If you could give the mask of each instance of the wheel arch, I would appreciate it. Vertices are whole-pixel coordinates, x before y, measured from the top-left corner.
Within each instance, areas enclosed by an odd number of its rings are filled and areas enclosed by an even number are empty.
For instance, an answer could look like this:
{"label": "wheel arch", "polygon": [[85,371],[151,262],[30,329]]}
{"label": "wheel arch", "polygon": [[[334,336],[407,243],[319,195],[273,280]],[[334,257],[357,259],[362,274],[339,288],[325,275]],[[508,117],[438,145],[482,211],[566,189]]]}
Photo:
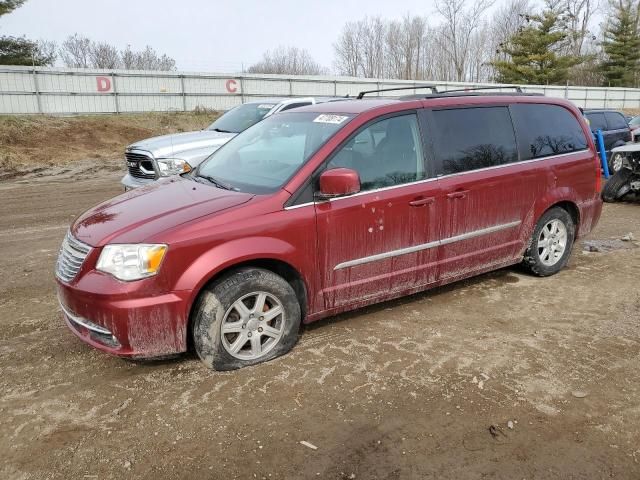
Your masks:
{"label": "wheel arch", "polygon": [[551,209],[557,207],[562,208],[569,213],[574,223],[576,237],[580,229],[580,223],[581,219],[580,212],[579,208],[576,203],[568,200],[563,200],[551,205],[543,212],[541,216]]}
{"label": "wheel arch", "polygon": [[235,271],[245,268],[259,268],[270,271],[280,276],[291,285],[296,295],[300,307],[302,320],[306,316],[308,309],[308,286],[306,281],[297,268],[286,261],[278,258],[266,256],[259,256],[254,258],[244,260],[231,264],[227,265],[220,269],[213,271],[201,284],[194,292],[188,307],[187,316],[187,323],[185,331],[187,346],[191,349],[193,340],[192,339],[191,332],[195,306],[200,295],[212,284]]}

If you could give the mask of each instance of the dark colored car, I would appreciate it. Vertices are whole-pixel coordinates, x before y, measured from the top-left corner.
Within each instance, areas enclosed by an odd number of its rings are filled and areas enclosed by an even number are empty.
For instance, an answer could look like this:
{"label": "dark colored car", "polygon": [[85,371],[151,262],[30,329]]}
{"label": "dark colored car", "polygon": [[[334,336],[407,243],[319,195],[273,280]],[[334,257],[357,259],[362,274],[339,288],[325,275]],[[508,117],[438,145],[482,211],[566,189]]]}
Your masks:
{"label": "dark colored car", "polygon": [[599,130],[602,130],[606,153],[607,155],[609,169],[611,173],[615,173],[622,168],[622,163],[619,158],[613,158],[616,156],[611,154],[611,150],[616,147],[624,145],[632,139],[630,127],[624,115],[620,112],[612,110],[597,109],[586,109],[584,112],[585,117],[589,120],[590,128],[594,134]]}
{"label": "dark colored car", "polygon": [[122,194],[84,213],[74,222],[62,244],[56,271],[58,295],[68,327],[82,340],[104,352],[127,357],[153,357],[184,352],[191,343],[207,367],[224,370],[255,364],[285,354],[297,341],[300,324],[519,263],[540,277],[555,274],[567,264],[575,240],[594,228],[601,214],[599,163],[590,132],[578,109],[566,100],[527,95],[441,94],[411,100],[365,99],[320,104],[273,115],[237,135],[193,171]]}

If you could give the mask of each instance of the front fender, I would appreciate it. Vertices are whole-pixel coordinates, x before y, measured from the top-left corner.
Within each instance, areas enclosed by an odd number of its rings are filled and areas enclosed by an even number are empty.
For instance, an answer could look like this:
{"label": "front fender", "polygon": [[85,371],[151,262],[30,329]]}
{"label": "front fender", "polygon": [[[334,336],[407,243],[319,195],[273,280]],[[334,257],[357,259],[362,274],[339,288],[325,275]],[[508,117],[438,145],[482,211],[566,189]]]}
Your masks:
{"label": "front fender", "polygon": [[207,251],[195,259],[179,278],[176,284],[175,290],[188,290],[192,292],[189,304],[189,311],[202,287],[219,273],[233,266],[253,260],[278,260],[288,264],[300,273],[301,269],[292,259],[295,252],[294,246],[282,240],[271,237],[265,237],[253,236],[234,240],[220,244]]}

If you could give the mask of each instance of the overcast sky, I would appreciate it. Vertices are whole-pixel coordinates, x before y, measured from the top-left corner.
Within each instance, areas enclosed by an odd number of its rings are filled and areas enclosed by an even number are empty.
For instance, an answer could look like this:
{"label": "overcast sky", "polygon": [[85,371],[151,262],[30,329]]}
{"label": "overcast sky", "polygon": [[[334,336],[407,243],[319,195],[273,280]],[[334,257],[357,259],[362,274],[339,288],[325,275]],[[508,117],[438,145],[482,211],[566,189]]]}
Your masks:
{"label": "overcast sky", "polygon": [[69,35],[77,32],[98,41],[105,41],[124,49],[129,43],[133,49],[141,49],[148,44],[175,59],[179,70],[194,71],[237,71],[259,60],[263,51],[282,45],[291,45],[307,49],[316,61],[329,68],[333,66],[333,45],[346,21],[356,20],[368,15],[380,15],[387,18],[400,18],[407,12],[428,16],[434,15],[433,0],[404,0],[400,1],[378,0],[225,0],[27,0],[24,6],[0,19],[0,35],[25,35],[29,38],[53,40],[60,43]]}

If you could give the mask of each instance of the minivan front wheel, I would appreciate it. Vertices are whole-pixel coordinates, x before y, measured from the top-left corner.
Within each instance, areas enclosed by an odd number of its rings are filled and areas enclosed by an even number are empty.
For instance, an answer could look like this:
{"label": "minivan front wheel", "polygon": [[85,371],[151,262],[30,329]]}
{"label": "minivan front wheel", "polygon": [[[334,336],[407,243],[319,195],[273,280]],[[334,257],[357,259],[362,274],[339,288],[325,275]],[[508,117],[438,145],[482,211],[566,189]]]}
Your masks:
{"label": "minivan front wheel", "polygon": [[290,350],[296,344],[301,318],[301,311],[295,292],[289,283],[281,277],[270,271],[257,268],[243,268],[223,277],[205,290],[201,295],[195,308],[192,329],[195,350],[202,361],[210,368],[217,370],[231,370],[263,362],[282,355]]}
{"label": "minivan front wheel", "polygon": [[531,242],[524,255],[523,264],[529,271],[538,276],[548,276],[559,272],[567,263],[570,256],[575,236],[575,225],[569,213],[561,207],[554,207],[546,212],[540,219],[534,231]]}

